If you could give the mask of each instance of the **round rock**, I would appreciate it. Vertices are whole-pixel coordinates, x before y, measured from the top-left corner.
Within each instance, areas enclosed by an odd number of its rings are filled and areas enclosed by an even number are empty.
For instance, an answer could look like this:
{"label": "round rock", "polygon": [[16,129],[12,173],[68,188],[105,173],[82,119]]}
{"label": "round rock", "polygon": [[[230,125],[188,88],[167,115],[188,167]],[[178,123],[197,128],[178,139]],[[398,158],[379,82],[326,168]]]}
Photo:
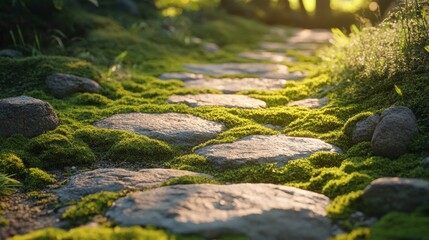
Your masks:
{"label": "round rock", "polygon": [[0,136],[4,136],[7,137],[16,134],[21,134],[27,137],[34,137],[48,131],[56,128],[59,124],[59,120],[51,105],[48,103],[31,97],[21,96],[17,97],[2,99],[0,101]]}
{"label": "round rock", "polygon": [[167,101],[170,103],[179,104],[177,103],[182,103],[186,104],[191,107],[210,106],[218,106],[230,108],[260,108],[267,107],[266,102],[243,95],[236,95],[214,94],[200,94],[198,95],[185,95],[177,96],[179,95],[171,96]]}
{"label": "round rock", "polygon": [[376,127],[380,120],[380,116],[378,115],[373,115],[363,120],[358,122],[353,130],[352,135],[352,142],[356,144],[357,143],[367,141],[371,141]]}
{"label": "round rock", "polygon": [[296,58],[287,56],[283,53],[279,52],[271,52],[259,50],[255,51],[249,52],[246,52],[238,54],[238,57],[248,59],[256,60],[269,61],[278,63],[283,62],[296,62],[297,60]]}
{"label": "round rock", "polygon": [[200,235],[208,239],[213,239],[227,235],[237,234],[246,236],[252,239],[265,239],[269,240],[282,239],[327,239],[329,236],[331,224],[324,209],[331,203],[326,196],[315,193],[290,187],[265,184],[203,185],[182,185],[170,186],[144,192],[136,193],[116,201],[107,213],[107,216],[120,226],[153,226],[167,229],[177,234],[191,234]]}
{"label": "round rock", "polygon": [[174,144],[186,146],[194,146],[216,137],[220,132],[226,129],[224,124],[206,120],[189,114],[170,113],[160,114],[136,113],[130,113],[126,114],[117,114],[94,124],[95,127],[112,129],[123,130],[143,135],[152,138],[165,141],[171,144]]}
{"label": "round rock", "polygon": [[380,121],[376,127],[371,142],[373,153],[377,155],[392,158],[397,158],[406,152],[407,148],[411,141],[418,133],[416,118],[412,111],[406,107],[399,106],[385,110],[381,115]]}
{"label": "round rock", "polygon": [[66,74],[56,73],[46,78],[45,82],[47,87],[54,96],[58,98],[63,98],[71,95],[75,93],[84,92],[95,93],[99,93],[102,89],[98,83],[93,80],[72,75]]}
{"label": "round rock", "polygon": [[283,135],[254,135],[252,136],[248,136],[232,143],[227,143],[207,146],[196,151],[196,153],[205,157],[211,162],[218,167],[227,166],[237,167],[247,163],[259,164],[270,163],[276,163],[280,165],[285,165],[288,161],[308,157],[317,152],[323,151],[332,152],[341,152],[341,149],[333,145],[324,142],[318,139],[294,137],[291,137]]}
{"label": "round rock", "polygon": [[305,99],[297,101],[292,102],[287,104],[287,106],[295,106],[308,108],[313,109],[321,108],[325,106],[325,105],[329,103],[329,99],[327,98],[322,98],[320,99]]}
{"label": "round rock", "polygon": [[200,74],[216,76],[233,75],[255,75],[259,77],[266,78],[275,79],[298,80],[305,78],[304,74],[300,72],[294,72],[292,73],[288,71],[288,67],[283,65],[277,64],[251,63],[222,63],[220,64],[185,64],[184,67],[188,70],[192,72]]}
{"label": "round rock", "polygon": [[62,202],[74,201],[78,200],[82,197],[102,191],[117,192],[125,189],[132,190],[143,190],[160,186],[164,182],[170,179],[182,176],[203,176],[210,177],[212,176],[187,171],[168,169],[143,169],[137,172],[114,168],[115,169],[99,169],[87,172],[81,173],[71,177],[66,184],[53,192],[58,195]]}
{"label": "round rock", "polygon": [[415,210],[419,207],[429,202],[429,182],[423,180],[399,178],[381,178],[372,182],[363,192],[362,199],[365,208],[377,215],[382,215],[392,211],[411,212]]}

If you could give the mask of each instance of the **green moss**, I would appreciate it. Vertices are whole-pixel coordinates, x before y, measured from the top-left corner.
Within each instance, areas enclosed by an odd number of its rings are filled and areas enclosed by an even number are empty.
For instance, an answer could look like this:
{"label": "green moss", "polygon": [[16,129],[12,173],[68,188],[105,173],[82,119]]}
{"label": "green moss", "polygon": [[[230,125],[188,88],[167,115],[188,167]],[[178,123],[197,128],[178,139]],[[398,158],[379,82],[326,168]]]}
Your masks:
{"label": "green moss", "polygon": [[161,185],[162,186],[180,185],[187,184],[220,184],[219,182],[214,179],[210,177],[200,176],[183,176],[179,177],[168,180]]}
{"label": "green moss", "polygon": [[0,197],[2,196],[9,195],[17,191],[20,186],[21,188],[21,183],[17,180],[13,179],[11,175],[7,175],[0,172]]}
{"label": "green moss", "polygon": [[310,190],[321,192],[323,188],[326,184],[332,180],[340,179],[341,178],[347,175],[346,173],[342,171],[337,168],[323,168],[313,171],[312,176],[309,181],[308,188]]}
{"label": "green moss", "polygon": [[354,212],[359,208],[360,203],[360,199],[363,193],[363,191],[356,191],[345,194],[346,195],[337,196],[332,203],[328,206],[326,210],[327,210],[329,216],[334,219],[346,219]]}
{"label": "green moss", "polygon": [[338,153],[324,152],[320,152],[314,154],[309,158],[308,159],[313,166],[317,168],[324,168],[339,167],[341,164],[345,157],[344,155]]}
{"label": "green moss", "polygon": [[68,166],[86,165],[87,166],[93,164],[95,161],[95,156],[94,154],[85,143],[76,140],[60,134],[54,133],[47,133],[34,138],[30,142],[27,149],[32,154],[37,157],[40,161],[40,166],[47,168],[62,168]]}
{"label": "green moss", "polygon": [[20,158],[16,155],[12,153],[0,153],[0,168],[2,172],[11,175],[15,175],[20,176],[24,175],[25,171],[25,167],[23,162],[21,158]]}
{"label": "green moss", "polygon": [[0,227],[4,227],[9,225],[10,223],[11,222],[7,219],[3,218],[0,217]]}
{"label": "green moss", "polygon": [[371,230],[368,228],[358,228],[349,233],[345,234],[340,234],[330,239],[332,240],[369,240],[371,235]]}
{"label": "green moss", "polygon": [[311,177],[312,173],[314,169],[309,160],[307,159],[303,159],[305,160],[299,160],[289,161],[287,165],[285,166],[284,171],[285,177],[288,182],[304,182],[308,181]]}
{"label": "green moss", "polygon": [[75,96],[71,99],[71,102],[76,104],[79,105],[88,105],[97,106],[102,107],[100,106],[105,106],[112,102],[113,101],[104,96],[99,94],[89,93],[82,93]]}
{"label": "green moss", "polygon": [[170,161],[165,163],[166,166],[181,170],[185,170],[197,172],[211,173],[211,172],[215,171],[205,157],[195,154],[191,154],[187,155],[179,156]]}
{"label": "green moss", "polygon": [[355,145],[349,149],[347,151],[347,156],[352,157],[370,157],[372,154],[372,147],[370,142],[362,142]]}
{"label": "green moss", "polygon": [[30,190],[36,190],[44,188],[48,185],[56,182],[56,179],[52,177],[52,176],[40,169],[36,168],[30,168],[26,177],[25,184],[26,187]]}
{"label": "green moss", "polygon": [[322,192],[324,194],[332,198],[341,195],[347,194],[347,193],[363,189],[374,179],[369,176],[368,175],[356,172],[352,172],[354,173],[349,174],[338,179],[335,179],[330,181],[323,187]]}
{"label": "green moss", "polygon": [[382,240],[417,239],[429,239],[429,228],[427,227],[429,224],[429,218],[427,215],[423,215],[415,213],[414,214],[396,213],[389,213],[380,220],[371,230],[371,235],[370,239],[378,240]]}
{"label": "green moss", "polygon": [[275,166],[275,164],[263,164],[261,165],[257,165],[243,166],[238,169],[226,170],[219,174],[219,178],[224,182],[241,183],[267,183],[282,184],[286,182],[286,175],[284,169],[280,169]]}
{"label": "green moss", "polygon": [[363,120],[369,117],[375,113],[369,112],[362,112],[348,119],[346,123],[344,125],[342,129],[343,133],[348,137],[351,139],[352,133],[354,128],[358,122]]}
{"label": "green moss", "polygon": [[91,220],[94,216],[103,214],[113,203],[114,201],[124,195],[120,193],[106,192],[100,192],[82,198],[77,204],[67,209],[62,215],[62,219],[66,219],[70,221],[74,225],[82,224],[86,223]]}

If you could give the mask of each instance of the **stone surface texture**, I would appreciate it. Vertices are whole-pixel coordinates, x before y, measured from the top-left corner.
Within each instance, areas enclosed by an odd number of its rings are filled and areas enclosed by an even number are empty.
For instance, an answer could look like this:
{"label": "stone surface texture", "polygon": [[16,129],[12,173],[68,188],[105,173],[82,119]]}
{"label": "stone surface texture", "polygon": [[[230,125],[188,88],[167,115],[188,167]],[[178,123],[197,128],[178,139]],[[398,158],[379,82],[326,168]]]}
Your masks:
{"label": "stone surface texture", "polygon": [[313,109],[321,108],[325,106],[325,105],[329,103],[329,99],[327,98],[322,98],[320,99],[305,99],[297,101],[292,102],[287,104],[287,106],[296,106],[308,108]]}
{"label": "stone surface texture", "polygon": [[320,44],[314,43],[292,43],[274,42],[261,42],[259,45],[262,49],[270,51],[279,50],[277,51],[284,50],[282,51],[293,50],[295,51],[300,50],[315,50],[320,47]]}
{"label": "stone surface texture", "polygon": [[107,216],[120,226],[154,226],[167,229],[178,234],[197,234],[209,239],[214,239],[229,234],[240,234],[256,240],[261,239],[273,240],[278,239],[328,239],[331,225],[324,209],[331,203],[328,198],[319,194],[290,187],[267,184],[203,185],[182,185],[170,186],[144,192],[136,193],[116,201],[111,209],[107,211]]}
{"label": "stone surface texture", "polygon": [[378,115],[373,115],[363,120],[358,122],[353,130],[352,135],[352,142],[356,144],[357,143],[367,141],[371,141],[376,127],[380,120],[380,116]]}
{"label": "stone surface texture", "polygon": [[329,42],[332,38],[332,32],[327,30],[319,29],[303,29],[298,32],[287,41],[292,44],[301,43],[324,43]]}
{"label": "stone surface texture", "polygon": [[152,138],[165,141],[171,144],[190,146],[196,145],[216,137],[220,132],[226,129],[224,125],[221,123],[210,121],[188,114],[170,113],[159,114],[137,113],[130,113],[126,114],[117,114],[94,124],[95,127],[129,131],[135,133],[143,135]]}
{"label": "stone surface texture", "polygon": [[203,176],[209,177],[211,176],[187,171],[168,169],[143,169],[139,171],[130,171],[123,169],[114,168],[112,169],[99,169],[78,174],[71,177],[65,185],[58,189],[54,190],[54,193],[59,197],[62,202],[74,201],[78,200],[82,197],[102,191],[117,192],[127,189],[128,190],[146,190],[144,189],[159,187],[164,182],[170,179],[182,176]]}
{"label": "stone surface texture", "polygon": [[255,78],[228,78],[216,79],[204,78],[206,79],[190,80],[185,82],[186,88],[205,89],[213,89],[221,91],[226,94],[235,93],[240,91],[253,90],[276,90],[284,88],[287,80],[277,79]]}
{"label": "stone surface texture", "polygon": [[283,165],[292,160],[308,157],[317,152],[323,151],[332,152],[341,152],[341,149],[333,145],[324,142],[318,139],[293,137],[289,137],[284,135],[254,135],[252,136],[248,136],[232,143],[227,143],[207,146],[196,151],[195,153],[205,157],[217,167],[227,166],[228,167],[236,167],[248,163],[260,164],[267,163],[276,163],[279,165]]}
{"label": "stone surface texture", "polygon": [[278,63],[283,62],[293,62],[297,61],[297,59],[293,57],[289,57],[284,54],[285,53],[277,52],[271,52],[267,51],[257,50],[258,51],[245,52],[238,54],[238,57],[248,59],[265,61],[269,61]]}
{"label": "stone surface texture", "polygon": [[59,120],[51,105],[48,103],[41,100],[25,96],[16,97],[3,99],[0,100],[0,136],[4,136],[7,137],[16,134],[21,134],[27,137],[34,137],[48,131],[56,128],[59,124]]}
{"label": "stone surface texture", "polygon": [[45,82],[47,87],[52,94],[53,95],[58,98],[63,98],[71,95],[75,93],[84,92],[95,93],[99,93],[102,89],[98,83],[93,80],[72,75],[66,74],[57,73],[47,77]]}
{"label": "stone surface texture", "polygon": [[380,121],[376,127],[371,142],[373,153],[377,155],[392,158],[396,158],[407,152],[407,147],[411,141],[418,133],[416,118],[412,111],[406,107],[399,106],[399,107],[390,108],[386,110],[381,114]]}
{"label": "stone surface texture", "polygon": [[167,102],[176,104],[183,103],[188,105],[192,107],[211,106],[218,106],[232,108],[260,108],[267,107],[266,102],[243,95],[214,94],[200,94],[198,95],[180,95],[171,96],[167,101]]}
{"label": "stone surface texture", "polygon": [[197,74],[184,72],[174,72],[170,73],[165,73],[157,77],[162,80],[178,80],[185,81],[190,80],[201,79],[205,78],[205,76],[201,74]]}
{"label": "stone surface texture", "polygon": [[304,74],[300,72],[289,72],[288,67],[283,65],[277,64],[253,63],[223,63],[219,64],[185,64],[184,67],[188,70],[192,72],[200,74],[216,76],[233,75],[255,75],[259,77],[266,78],[276,79],[295,80],[299,80],[305,78]]}
{"label": "stone surface texture", "polygon": [[365,208],[379,215],[381,215],[392,211],[411,212],[415,210],[419,207],[429,202],[429,182],[423,180],[399,178],[381,178],[372,182],[363,192],[362,199]]}

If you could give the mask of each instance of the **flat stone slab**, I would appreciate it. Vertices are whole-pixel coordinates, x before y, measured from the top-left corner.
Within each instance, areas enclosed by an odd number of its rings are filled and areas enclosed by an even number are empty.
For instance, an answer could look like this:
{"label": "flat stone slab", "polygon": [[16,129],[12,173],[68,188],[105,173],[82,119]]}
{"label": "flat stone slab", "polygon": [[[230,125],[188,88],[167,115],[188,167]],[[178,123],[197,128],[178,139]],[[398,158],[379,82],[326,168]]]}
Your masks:
{"label": "flat stone slab", "polygon": [[276,50],[281,50],[285,51],[290,50],[314,50],[318,49],[321,45],[318,43],[291,43],[273,42],[262,42],[259,44],[262,49],[267,50],[273,51]]}
{"label": "flat stone slab", "polygon": [[117,114],[94,124],[95,127],[129,131],[135,133],[143,135],[152,138],[165,141],[171,144],[190,146],[197,145],[211,139],[216,137],[221,132],[226,129],[224,124],[206,120],[189,114],[169,113],[159,114],[137,113],[130,113],[126,114]]}
{"label": "flat stone slab", "polygon": [[320,99],[305,99],[297,101],[292,102],[287,104],[287,106],[295,106],[308,108],[313,109],[321,108],[325,106],[325,105],[329,103],[329,99],[327,98],[322,98]]}
{"label": "flat stone slab", "polygon": [[230,108],[263,108],[268,106],[264,101],[256,99],[243,95],[236,95],[214,94],[200,94],[198,95],[178,95],[172,96],[166,101],[169,103],[178,104],[183,103],[191,107],[212,106],[218,106]]}
{"label": "flat stone slab", "polygon": [[293,44],[298,43],[325,43],[329,42],[332,38],[333,35],[331,31],[322,29],[303,29],[290,38],[288,42]]}
{"label": "flat stone slab", "polygon": [[269,240],[286,239],[308,239],[323,240],[329,237],[331,224],[324,209],[331,203],[329,199],[323,195],[291,187],[268,184],[253,184],[213,185],[204,184],[200,185],[180,185],[164,187],[149,191],[132,194],[116,201],[106,215],[119,226],[152,226],[167,229],[177,234],[193,234],[202,236],[208,239],[215,239],[227,235],[235,234],[244,235],[252,239],[265,239]]}
{"label": "flat stone slab", "polygon": [[78,174],[70,178],[67,183],[53,192],[58,195],[62,202],[74,201],[78,200],[82,197],[102,191],[117,192],[125,189],[134,190],[143,190],[160,186],[164,182],[170,179],[182,176],[202,176],[211,177],[208,175],[187,171],[168,169],[143,169],[139,171],[130,171],[123,169],[114,168],[112,169],[99,169]]}
{"label": "flat stone slab", "polygon": [[186,81],[190,80],[201,79],[205,78],[205,76],[201,74],[197,74],[185,72],[175,72],[171,73],[165,73],[157,77],[162,80],[177,80]]}
{"label": "flat stone slab", "polygon": [[341,152],[341,149],[333,145],[324,142],[318,139],[295,137],[291,137],[283,135],[255,135],[251,136],[248,136],[232,143],[227,143],[207,146],[196,151],[195,153],[205,157],[217,167],[227,166],[236,167],[248,163],[257,164],[272,163],[276,163],[279,165],[284,165],[289,161],[308,157],[317,152],[325,151],[328,152]]}
{"label": "flat stone slab", "polygon": [[240,91],[253,90],[276,90],[283,89],[287,81],[280,79],[254,78],[230,78],[214,79],[206,78],[204,79],[200,79],[185,81],[186,88],[203,89],[213,89],[221,91],[227,94],[235,93]]}
{"label": "flat stone slab", "polygon": [[195,73],[200,74],[216,76],[235,75],[255,75],[262,78],[275,79],[295,80],[299,80],[305,78],[305,74],[298,72],[289,72],[288,67],[283,65],[277,64],[253,63],[222,63],[220,64],[185,64],[184,67],[188,70]]}
{"label": "flat stone slab", "polygon": [[283,53],[277,52],[273,52],[258,50],[256,51],[246,52],[238,54],[238,57],[248,59],[265,61],[269,61],[278,63],[283,62],[296,62],[297,60],[296,58],[287,56]]}

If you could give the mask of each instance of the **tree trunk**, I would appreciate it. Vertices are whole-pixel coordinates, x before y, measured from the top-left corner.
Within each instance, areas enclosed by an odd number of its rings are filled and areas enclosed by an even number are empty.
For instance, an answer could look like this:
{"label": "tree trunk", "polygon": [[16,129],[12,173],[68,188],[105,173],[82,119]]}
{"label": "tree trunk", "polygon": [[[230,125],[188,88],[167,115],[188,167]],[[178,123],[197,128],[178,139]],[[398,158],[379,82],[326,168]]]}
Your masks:
{"label": "tree trunk", "polygon": [[305,7],[303,0],[299,0],[300,9],[301,15],[305,18],[309,17],[308,16],[308,13]]}
{"label": "tree trunk", "polygon": [[324,18],[332,16],[332,10],[330,5],[331,1],[329,0],[316,0],[316,7],[315,14],[317,18]]}
{"label": "tree trunk", "polygon": [[278,8],[287,12],[291,12],[291,9],[289,0],[279,0],[278,3]]}

